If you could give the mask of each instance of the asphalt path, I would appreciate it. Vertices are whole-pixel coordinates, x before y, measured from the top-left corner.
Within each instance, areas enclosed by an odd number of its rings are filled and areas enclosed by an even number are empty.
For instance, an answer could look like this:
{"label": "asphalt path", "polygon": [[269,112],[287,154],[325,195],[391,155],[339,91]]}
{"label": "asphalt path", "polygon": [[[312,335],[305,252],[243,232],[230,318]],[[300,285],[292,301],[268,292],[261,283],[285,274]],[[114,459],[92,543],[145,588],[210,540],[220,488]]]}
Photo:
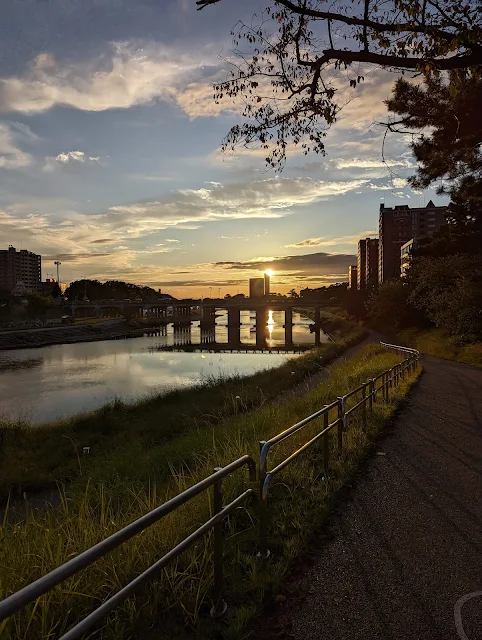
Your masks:
{"label": "asphalt path", "polygon": [[348,496],[339,506],[316,541],[310,559],[286,582],[275,611],[267,615],[253,635],[255,639],[335,640],[482,640],[482,371],[461,364],[424,356],[425,371],[387,436],[379,444],[378,449],[359,476]]}

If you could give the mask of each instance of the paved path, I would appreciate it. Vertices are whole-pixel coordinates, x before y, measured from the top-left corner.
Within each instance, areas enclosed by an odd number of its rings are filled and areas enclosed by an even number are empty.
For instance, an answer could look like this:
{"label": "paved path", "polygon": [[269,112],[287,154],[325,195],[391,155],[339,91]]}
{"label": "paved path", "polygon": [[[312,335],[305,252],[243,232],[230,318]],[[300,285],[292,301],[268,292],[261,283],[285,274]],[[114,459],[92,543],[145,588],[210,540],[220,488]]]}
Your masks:
{"label": "paved path", "polygon": [[257,639],[288,638],[304,640],[482,640],[482,371],[460,364],[425,356],[425,372],[389,434],[380,444],[377,453],[362,472],[348,499],[331,519],[311,562],[286,584],[287,599],[253,636]]}

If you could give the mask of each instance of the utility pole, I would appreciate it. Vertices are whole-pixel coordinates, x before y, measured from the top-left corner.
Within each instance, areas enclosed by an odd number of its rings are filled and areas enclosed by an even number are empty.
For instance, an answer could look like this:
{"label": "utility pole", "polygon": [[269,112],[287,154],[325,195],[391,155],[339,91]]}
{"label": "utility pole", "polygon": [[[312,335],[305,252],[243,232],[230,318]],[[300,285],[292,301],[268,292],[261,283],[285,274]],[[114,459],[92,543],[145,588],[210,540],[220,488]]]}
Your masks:
{"label": "utility pole", "polygon": [[59,269],[60,264],[61,266],[61,262],[59,261],[54,261],[54,265],[56,265],[57,271],[57,282],[59,285],[60,286]]}

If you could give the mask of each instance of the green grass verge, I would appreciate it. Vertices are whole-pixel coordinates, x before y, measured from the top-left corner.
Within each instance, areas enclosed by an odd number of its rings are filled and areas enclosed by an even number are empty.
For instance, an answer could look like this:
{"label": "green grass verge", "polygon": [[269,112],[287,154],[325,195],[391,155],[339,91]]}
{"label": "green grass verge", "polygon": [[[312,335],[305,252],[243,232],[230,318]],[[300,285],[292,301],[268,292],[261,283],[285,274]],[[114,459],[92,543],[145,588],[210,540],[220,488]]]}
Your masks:
{"label": "green grass verge", "polygon": [[[331,465],[327,475],[322,467],[322,450],[313,446],[274,479],[270,496],[272,558],[267,562],[256,560],[257,534],[256,506],[240,508],[225,520],[225,550],[226,598],[235,613],[228,624],[209,619],[212,561],[210,536],[204,538],[161,572],[158,578],[113,612],[90,638],[110,640],[139,639],[223,638],[234,640],[245,636],[247,623],[260,611],[263,601],[276,591],[294,558],[302,552],[307,540],[328,513],[338,490],[354,473],[414,380],[414,375],[395,390],[388,405],[377,401],[365,429],[357,412],[353,413],[346,430],[342,457],[336,455],[336,434],[330,434]],[[397,354],[372,344],[348,360],[334,367],[330,376],[308,392],[291,395],[285,402],[267,403],[245,415],[232,415],[212,426],[203,426],[183,433],[142,458],[143,471],[133,475],[131,467],[138,462],[138,450],[134,448],[105,472],[90,475],[88,483],[77,481],[58,509],[28,515],[24,523],[14,526],[4,524],[0,531],[0,599],[35,579],[162,503],[168,498],[212,473],[213,467],[225,465],[245,453],[258,457],[258,441],[272,436],[399,361]],[[0,638],[58,638],[65,630],[150,565],[212,514],[212,495],[206,492],[85,570],[0,625]],[[275,447],[269,460],[272,466],[315,434],[321,423],[314,421],[301,432]],[[223,483],[225,503],[249,486],[246,470],[240,470]]]}
{"label": "green grass verge", "polygon": [[[247,413],[273,399],[317,372],[344,351],[347,347],[360,341],[365,333],[357,326],[346,326],[342,337],[335,343],[326,344],[299,357],[292,358],[280,367],[260,372],[250,376],[208,380],[194,388],[153,396],[132,404],[115,401],[93,412],[50,424],[34,426],[19,422],[0,422],[0,503],[6,501],[9,495],[18,496],[24,492],[37,491],[53,486],[58,482],[72,480],[80,476],[108,476],[112,473],[124,477],[140,476],[145,479],[150,473],[150,461],[153,451],[167,451],[162,465],[168,475],[171,451],[166,445],[187,431],[191,433],[208,426],[213,426],[229,417]],[[82,449],[86,446],[92,448],[89,460],[82,457]]]}
{"label": "green grass verge", "polygon": [[416,349],[425,354],[459,362],[477,367],[482,368],[482,342],[469,344],[463,342],[454,337],[447,336],[439,329],[434,328],[429,330],[409,329],[399,333],[400,344],[408,345]]}

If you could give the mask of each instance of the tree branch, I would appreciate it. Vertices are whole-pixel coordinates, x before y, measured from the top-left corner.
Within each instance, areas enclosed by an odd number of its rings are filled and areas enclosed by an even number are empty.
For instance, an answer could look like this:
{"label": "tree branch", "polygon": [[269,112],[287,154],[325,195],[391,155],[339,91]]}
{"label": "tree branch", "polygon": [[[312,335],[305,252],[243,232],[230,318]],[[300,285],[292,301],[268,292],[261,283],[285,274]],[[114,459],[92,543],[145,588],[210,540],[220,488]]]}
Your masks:
{"label": "tree branch", "polygon": [[461,56],[455,56],[447,58],[423,59],[424,58],[405,57],[393,55],[384,55],[371,52],[361,51],[356,51],[334,50],[324,50],[323,56],[314,62],[309,64],[316,69],[320,67],[324,64],[333,61],[337,61],[349,63],[358,62],[370,63],[379,65],[383,67],[394,67],[403,69],[420,70],[420,68],[427,64],[439,70],[452,70],[482,65],[482,55],[480,51]]}

